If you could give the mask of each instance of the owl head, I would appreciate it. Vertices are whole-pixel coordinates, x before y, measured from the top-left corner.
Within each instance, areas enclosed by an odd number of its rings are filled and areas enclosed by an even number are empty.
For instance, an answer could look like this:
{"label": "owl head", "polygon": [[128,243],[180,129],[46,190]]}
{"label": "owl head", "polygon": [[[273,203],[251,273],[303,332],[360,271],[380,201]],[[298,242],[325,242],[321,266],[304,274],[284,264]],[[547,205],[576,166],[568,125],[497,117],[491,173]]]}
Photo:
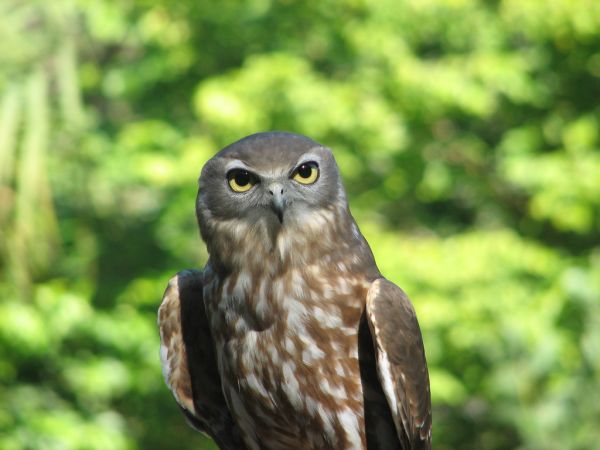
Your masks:
{"label": "owl head", "polygon": [[347,211],[347,201],[338,168],[331,150],[304,136],[282,132],[255,133],[224,148],[205,164],[201,172],[197,202],[197,215],[201,233],[210,253],[227,251],[226,246],[238,246],[237,251],[253,246],[263,246],[267,251],[278,245],[289,245],[294,236],[303,236],[307,241],[312,231],[324,232],[327,224],[322,221],[332,220],[336,210]]}

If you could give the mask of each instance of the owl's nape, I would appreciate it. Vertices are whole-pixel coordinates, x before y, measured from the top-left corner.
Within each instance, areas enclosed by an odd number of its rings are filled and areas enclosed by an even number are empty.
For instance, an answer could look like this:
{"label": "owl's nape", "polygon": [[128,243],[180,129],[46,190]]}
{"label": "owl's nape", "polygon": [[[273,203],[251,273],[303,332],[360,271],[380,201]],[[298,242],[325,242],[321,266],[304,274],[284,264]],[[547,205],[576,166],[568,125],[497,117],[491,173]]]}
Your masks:
{"label": "owl's nape", "polygon": [[[168,289],[159,318],[168,384],[191,422],[214,437],[222,448],[307,449],[429,449],[431,444],[431,412],[428,374],[420,329],[410,301],[404,292],[381,276],[370,249],[350,213],[339,171],[331,150],[305,137],[289,133],[261,133],[242,139],[218,152],[202,169],[196,208],[201,234],[210,255],[205,268],[196,277],[194,294]],[[174,308],[191,302],[201,308]],[[198,367],[210,367],[214,370],[198,372]],[[177,300],[175,294],[185,295],[185,300]],[[205,334],[211,339],[196,339]]]}

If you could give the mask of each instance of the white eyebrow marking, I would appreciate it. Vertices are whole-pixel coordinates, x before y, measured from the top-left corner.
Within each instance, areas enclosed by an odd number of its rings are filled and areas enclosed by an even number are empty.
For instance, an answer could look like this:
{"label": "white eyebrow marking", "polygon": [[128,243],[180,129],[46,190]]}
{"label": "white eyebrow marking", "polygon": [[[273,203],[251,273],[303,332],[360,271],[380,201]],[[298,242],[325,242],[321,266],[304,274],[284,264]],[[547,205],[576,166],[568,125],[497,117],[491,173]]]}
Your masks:
{"label": "white eyebrow marking", "polygon": [[[292,169],[293,170],[294,170],[299,166],[304,163],[311,162],[309,161],[314,161],[320,163],[322,158],[318,155],[315,153],[311,153],[312,149],[305,153],[299,157],[297,161],[294,165]],[[313,149],[322,148],[320,147],[313,147]]]}
{"label": "white eyebrow marking", "polygon": [[254,172],[254,169],[253,169],[247,164],[243,161],[238,159],[234,159],[230,161],[225,165],[225,168],[227,172],[232,169],[246,169],[250,171]]}
{"label": "white eyebrow marking", "polygon": [[[231,170],[235,169],[248,170],[248,171],[262,179],[266,179],[267,181],[272,180],[286,176],[289,170],[287,167],[277,167],[273,168],[268,172],[263,169],[254,168],[242,160],[237,159],[233,159],[228,162],[225,166],[225,172],[227,173]],[[294,170],[296,167],[294,165]]]}

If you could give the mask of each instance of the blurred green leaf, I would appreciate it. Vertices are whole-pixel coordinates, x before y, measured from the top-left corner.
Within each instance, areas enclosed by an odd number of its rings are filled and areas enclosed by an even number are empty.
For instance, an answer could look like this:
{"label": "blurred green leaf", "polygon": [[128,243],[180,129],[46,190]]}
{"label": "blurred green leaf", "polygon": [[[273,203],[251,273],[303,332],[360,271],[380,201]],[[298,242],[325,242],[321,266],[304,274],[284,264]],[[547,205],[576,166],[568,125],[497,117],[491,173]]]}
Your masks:
{"label": "blurred green leaf", "polygon": [[344,179],[352,211],[372,247],[382,273],[402,287],[413,299],[424,337],[431,378],[436,449],[590,449],[600,440],[600,170],[598,125],[600,121],[600,3],[590,0],[476,2],[467,0],[247,2],[136,0],[132,2],[11,0],[0,4],[0,267],[0,449],[113,449],[214,448],[214,444],[187,426],[161,378],[155,313],[168,279],[180,269],[202,267],[208,256],[197,232],[194,202],[200,168],[218,149],[250,133],[274,129],[303,133],[332,148]]}

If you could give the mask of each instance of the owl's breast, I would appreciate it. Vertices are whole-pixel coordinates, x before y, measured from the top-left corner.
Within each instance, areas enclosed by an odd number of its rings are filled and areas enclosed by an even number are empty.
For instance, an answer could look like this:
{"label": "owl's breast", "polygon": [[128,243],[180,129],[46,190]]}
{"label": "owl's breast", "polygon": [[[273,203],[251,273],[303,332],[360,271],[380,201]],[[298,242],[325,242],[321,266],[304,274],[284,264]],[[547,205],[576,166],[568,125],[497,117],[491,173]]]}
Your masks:
{"label": "owl's breast", "polygon": [[250,273],[241,272],[206,287],[205,298],[207,313],[211,324],[225,396],[234,416],[250,440],[264,443],[271,442],[271,448],[363,448],[364,444],[363,398],[358,361],[358,326],[368,287],[368,281],[337,272],[328,274],[315,267],[305,267],[274,276],[257,276]]}

